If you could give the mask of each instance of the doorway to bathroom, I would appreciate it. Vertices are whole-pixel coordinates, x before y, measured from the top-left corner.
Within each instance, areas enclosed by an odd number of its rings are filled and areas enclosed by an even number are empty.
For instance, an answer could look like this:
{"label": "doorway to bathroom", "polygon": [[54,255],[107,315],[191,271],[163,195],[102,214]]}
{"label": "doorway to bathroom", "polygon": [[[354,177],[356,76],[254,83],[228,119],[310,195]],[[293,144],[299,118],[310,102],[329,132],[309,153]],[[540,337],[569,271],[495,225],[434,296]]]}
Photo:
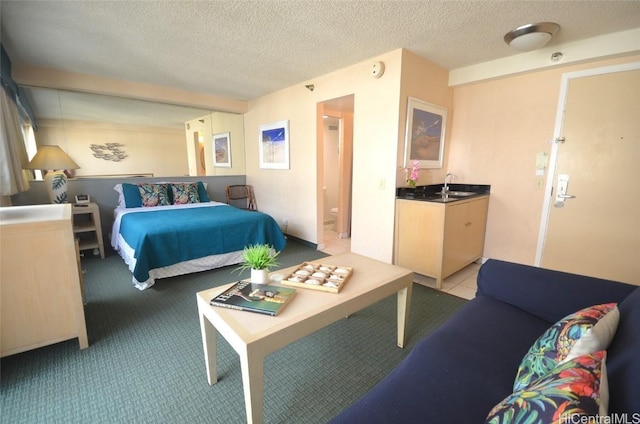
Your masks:
{"label": "doorway to bathroom", "polygon": [[318,195],[318,249],[331,254],[335,254],[350,251],[351,219],[351,193],[353,142],[353,114],[354,96],[351,95],[318,103],[317,112],[317,121],[318,161],[317,165],[319,186]]}

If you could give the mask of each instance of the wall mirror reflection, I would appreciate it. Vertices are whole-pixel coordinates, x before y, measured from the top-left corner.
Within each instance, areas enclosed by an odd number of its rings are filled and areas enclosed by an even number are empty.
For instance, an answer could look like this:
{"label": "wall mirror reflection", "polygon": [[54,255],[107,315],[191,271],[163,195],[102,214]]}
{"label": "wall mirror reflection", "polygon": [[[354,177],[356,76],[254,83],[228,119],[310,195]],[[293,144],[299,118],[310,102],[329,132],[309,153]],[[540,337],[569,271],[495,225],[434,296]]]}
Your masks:
{"label": "wall mirror reflection", "polygon": [[[243,116],[239,114],[98,94],[24,86],[24,90],[35,115],[36,123],[35,139],[37,145],[58,145],[81,167],[72,173],[76,178],[102,177],[148,176],[159,177],[219,175],[241,175],[245,173],[244,131]],[[233,160],[232,167],[220,167],[215,164],[214,135],[229,132],[229,146]]]}

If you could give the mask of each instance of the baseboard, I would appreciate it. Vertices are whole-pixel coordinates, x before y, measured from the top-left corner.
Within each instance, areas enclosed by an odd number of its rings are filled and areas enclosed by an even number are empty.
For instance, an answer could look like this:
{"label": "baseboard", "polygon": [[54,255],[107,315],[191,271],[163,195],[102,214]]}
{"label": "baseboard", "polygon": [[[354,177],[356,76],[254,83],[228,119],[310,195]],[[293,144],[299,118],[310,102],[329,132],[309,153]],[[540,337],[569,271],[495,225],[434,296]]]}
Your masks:
{"label": "baseboard", "polygon": [[315,249],[317,249],[318,245],[314,243],[308,241],[297,237],[295,236],[286,234],[288,235],[285,236],[289,239],[294,240],[308,247]]}

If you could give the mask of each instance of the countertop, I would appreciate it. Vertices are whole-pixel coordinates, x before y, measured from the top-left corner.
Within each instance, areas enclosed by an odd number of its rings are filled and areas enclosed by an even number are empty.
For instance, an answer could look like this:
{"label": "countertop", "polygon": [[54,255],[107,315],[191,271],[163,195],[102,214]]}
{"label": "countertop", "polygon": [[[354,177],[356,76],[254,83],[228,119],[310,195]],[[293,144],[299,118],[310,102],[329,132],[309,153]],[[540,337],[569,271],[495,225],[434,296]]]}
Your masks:
{"label": "countertop", "polygon": [[[448,203],[490,194],[490,185],[468,184],[448,184],[449,194],[443,197],[442,190],[444,184],[434,184],[430,185],[413,187],[403,187],[397,188],[396,195],[396,199],[401,199],[441,203]],[[455,192],[474,193],[470,195],[456,195]]]}

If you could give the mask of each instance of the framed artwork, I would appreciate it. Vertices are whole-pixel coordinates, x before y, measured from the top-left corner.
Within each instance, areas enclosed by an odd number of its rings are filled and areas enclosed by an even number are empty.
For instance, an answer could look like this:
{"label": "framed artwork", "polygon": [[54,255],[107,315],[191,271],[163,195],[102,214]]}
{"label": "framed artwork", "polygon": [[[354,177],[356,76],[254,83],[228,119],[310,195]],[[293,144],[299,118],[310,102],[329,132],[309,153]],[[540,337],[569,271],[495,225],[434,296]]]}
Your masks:
{"label": "framed artwork", "polygon": [[414,160],[418,160],[420,164],[420,168],[442,168],[444,151],[447,111],[445,108],[428,103],[415,98],[409,97],[408,101],[406,134],[405,139],[405,167],[410,166]]}
{"label": "framed artwork", "polygon": [[213,146],[214,166],[224,168],[231,168],[231,159],[230,136],[230,132],[213,135]]}
{"label": "framed artwork", "polygon": [[285,120],[267,124],[260,125],[259,130],[259,150],[260,168],[265,169],[289,169],[289,121]]}

